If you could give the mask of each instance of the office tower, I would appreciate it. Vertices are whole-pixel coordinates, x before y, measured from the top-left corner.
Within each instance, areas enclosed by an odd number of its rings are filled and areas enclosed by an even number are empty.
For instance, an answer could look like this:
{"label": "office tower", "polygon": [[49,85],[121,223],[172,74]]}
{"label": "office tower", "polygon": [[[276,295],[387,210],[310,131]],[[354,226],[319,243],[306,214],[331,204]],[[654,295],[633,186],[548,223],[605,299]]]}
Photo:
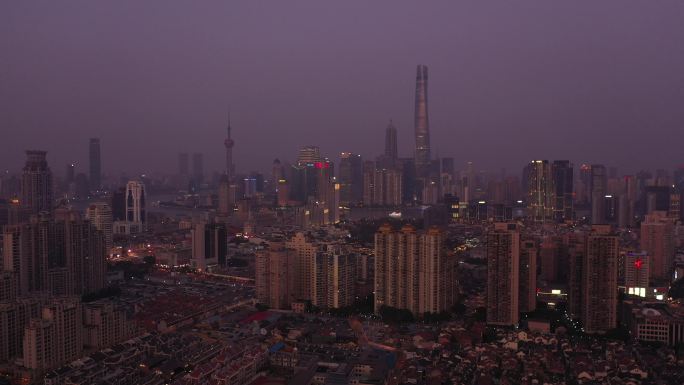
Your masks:
{"label": "office tower", "polygon": [[225,174],[227,175],[229,182],[232,181],[235,176],[235,172],[232,155],[232,150],[234,146],[234,141],[231,137],[231,131],[230,116],[228,120],[227,131],[227,136],[224,142],[224,144],[226,151],[226,165]]}
{"label": "office tower", "polygon": [[605,204],[605,196],[607,192],[607,182],[605,166],[593,164],[595,165],[591,165],[591,186],[590,191],[591,195],[592,219],[592,224],[603,224],[606,220],[605,215],[606,211]]}
{"label": "office tower", "polygon": [[278,187],[279,181],[287,179],[285,175],[284,168],[280,160],[275,158],[272,165],[271,178],[270,180],[271,184],[270,188],[270,192],[278,194]]}
{"label": "office tower", "polygon": [[496,223],[493,229],[487,232],[486,236],[487,278],[486,309],[486,319],[488,324],[497,325],[516,325],[519,320],[519,295],[520,233],[519,225],[511,223]]}
{"label": "office tower", "polygon": [[233,194],[230,193],[235,191],[232,189],[227,175],[222,175],[219,183],[218,198],[218,213],[223,216],[228,216],[233,212],[234,198]]}
{"label": "office tower", "polygon": [[574,177],[572,164],[566,160],[558,160],[553,162],[551,170],[553,186],[554,206],[554,219],[558,222],[568,221],[573,219],[573,204],[574,192],[573,185]]}
{"label": "office tower", "polygon": [[310,163],[321,162],[320,148],[316,146],[308,145],[303,147],[299,150],[298,163],[299,165]]}
{"label": "office tower", "polygon": [[429,178],[429,168],[431,159],[430,148],[429,128],[428,105],[428,67],[420,64],[417,68],[415,102],[415,126],[415,160],[416,174],[418,178]]}
{"label": "office tower", "polygon": [[89,185],[92,189],[98,191],[101,187],[101,157],[100,138],[90,138],[89,145]]}
{"label": "office tower", "polygon": [[137,224],[142,228],[147,221],[146,214],[146,193],[144,184],[139,181],[129,181],[126,186],[125,195],[125,204],[126,220],[127,222]]}
{"label": "office tower", "polygon": [[374,204],[375,194],[375,163],[371,161],[364,161],[363,166],[363,197],[362,201],[365,206],[371,206]]}
{"label": "office tower", "polygon": [[75,163],[71,163],[67,164],[66,171],[65,179],[66,189],[64,189],[68,191],[68,188],[70,184],[74,182],[75,178]]}
{"label": "office tower", "polygon": [[525,167],[524,174],[524,178],[527,182],[526,190],[527,192],[527,202],[530,218],[538,222],[543,222],[552,218],[554,205],[553,185],[553,181],[551,173],[551,168],[547,160],[534,160]]}
{"label": "office tower", "polygon": [[290,240],[286,241],[285,247],[294,252],[295,264],[295,269],[296,273],[294,287],[294,295],[297,300],[312,300],[312,291],[311,278],[313,275],[314,263],[317,250],[317,246],[312,242],[308,241],[304,233],[298,231]]}
{"label": "office tower", "polygon": [[353,198],[354,179],[355,167],[354,163],[356,156],[349,152],[342,152],[340,155],[340,159],[338,179],[340,184],[340,198],[341,204],[348,207],[357,202]]}
{"label": "office tower", "polygon": [[280,179],[278,182],[277,193],[277,205],[281,207],[289,205],[289,198],[290,194],[288,181],[284,179]]}
{"label": "office tower", "polygon": [[43,308],[41,317],[30,320],[25,330],[23,341],[23,366],[28,369],[39,370],[46,370],[55,368],[69,360],[80,357],[83,351],[83,339],[82,310],[79,298],[65,298],[52,300],[50,304]]}
{"label": "office tower", "polygon": [[269,241],[263,249],[257,251],[255,256],[256,272],[255,278],[256,294],[257,300],[261,303],[276,309],[289,309],[292,303],[296,301],[294,289],[295,277],[295,252],[285,248],[284,242],[280,241]]}
{"label": "office tower", "polygon": [[114,191],[111,198],[110,205],[112,212],[112,218],[114,222],[122,221],[126,221],[126,187],[120,187],[119,189]]}
{"label": "office tower", "polygon": [[192,158],[192,166],[193,174],[192,176],[196,184],[199,185],[203,183],[204,177],[203,154],[199,153],[193,153]]}
{"label": "office tower", "polygon": [[646,291],[649,287],[650,271],[650,264],[651,258],[647,253],[643,252],[640,253],[630,252],[625,255],[624,262],[624,284],[627,294],[643,297],[646,297]]}
{"label": "office tower", "polygon": [[311,301],[313,305],[323,309],[336,308],[352,305],[355,297],[354,292],[356,264],[356,256],[342,251],[338,245],[328,246],[327,250],[318,252],[315,257],[314,263],[313,274],[311,277],[312,297]]}
{"label": "office tower", "polygon": [[23,171],[21,182],[21,202],[23,206],[29,208],[34,215],[43,211],[52,212],[53,206],[53,181],[52,174],[46,160],[46,151],[27,150],[26,152],[27,158]]}
{"label": "office tower", "polygon": [[205,270],[210,266],[214,265],[225,266],[228,250],[228,237],[226,228],[224,224],[201,222],[194,225],[192,231],[192,258],[191,262],[194,267],[201,270]]}
{"label": "office tower", "polygon": [[385,146],[384,153],[382,157],[382,163],[384,167],[393,168],[397,167],[398,154],[397,143],[397,132],[396,128],[391,120],[385,131]]}
{"label": "office tower", "polygon": [[413,226],[405,224],[400,231],[394,231],[389,224],[384,224],[375,235],[375,280],[374,285],[376,314],[384,306],[408,310],[417,315],[429,312],[434,313],[446,310],[454,303],[456,286],[455,259],[447,256],[444,249],[444,236],[438,228],[431,228],[426,232],[419,234]]}
{"label": "office tower", "polygon": [[179,153],[178,155],[178,159],[179,175],[184,176],[189,175],[189,154],[187,153]]}
{"label": "office tower", "polygon": [[641,224],[640,245],[640,249],[645,252],[650,256],[650,278],[658,282],[669,284],[672,276],[673,263],[675,252],[674,224],[672,219],[666,217],[666,213],[661,211],[657,211],[647,215]]}
{"label": "office tower", "polygon": [[110,252],[113,245],[113,219],[111,207],[107,204],[103,202],[98,202],[90,205],[86,210],[85,216],[95,227],[95,228],[103,233],[105,249],[105,255],[109,255]]}
{"label": "office tower", "polygon": [[530,312],[536,309],[537,268],[537,248],[534,241],[526,240],[521,242],[520,248],[519,269],[519,312]]}
{"label": "office tower", "polygon": [[587,239],[585,258],[583,262],[582,283],[582,324],[586,333],[603,333],[616,327],[617,309],[617,277],[619,249],[618,237],[612,233],[610,225],[594,225],[590,234]]}

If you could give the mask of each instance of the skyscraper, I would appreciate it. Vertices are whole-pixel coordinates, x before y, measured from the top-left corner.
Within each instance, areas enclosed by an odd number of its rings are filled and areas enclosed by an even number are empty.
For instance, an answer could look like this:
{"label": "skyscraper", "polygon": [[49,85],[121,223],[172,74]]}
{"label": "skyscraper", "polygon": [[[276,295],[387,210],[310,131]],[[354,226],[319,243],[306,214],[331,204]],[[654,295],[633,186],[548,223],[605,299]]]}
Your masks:
{"label": "skyscraper", "polygon": [[605,166],[596,164],[591,165],[591,187],[590,192],[591,196],[592,220],[592,224],[604,224],[606,221],[606,213],[605,198],[607,191],[607,179]]}
{"label": "skyscraper", "polygon": [[213,265],[225,266],[228,247],[227,231],[225,225],[217,223],[212,223],[202,222],[197,224],[193,227],[192,234],[192,266],[202,270],[206,270],[208,266]]}
{"label": "skyscraper", "polygon": [[226,151],[226,170],[225,172],[228,178],[228,181],[231,182],[234,177],[234,168],[232,156],[232,149],[234,146],[234,142],[231,137],[231,129],[230,116],[228,120],[227,131],[227,136],[224,142],[224,144]]}
{"label": "skyscraper", "polygon": [[101,157],[100,138],[90,138],[89,145],[89,184],[90,188],[97,191],[101,188]]}
{"label": "skyscraper", "polygon": [[340,156],[339,174],[340,192],[340,201],[343,205],[350,206],[359,203],[363,198],[363,161],[360,155],[347,152],[342,152]]}
{"label": "skyscraper", "polygon": [[390,121],[386,129],[385,140],[385,150],[384,155],[387,161],[395,163],[398,158],[397,139],[397,132],[396,128],[391,120]]}
{"label": "skyscraper", "polygon": [[53,206],[53,180],[51,171],[46,160],[46,151],[27,150],[26,152],[27,158],[23,171],[21,183],[21,204],[30,209],[32,213],[36,214],[43,211],[52,212]]}
{"label": "skyscraper", "polygon": [[415,162],[417,178],[429,178],[431,156],[430,151],[429,125],[428,110],[428,68],[424,65],[418,65],[417,70],[416,80],[414,128],[415,128]]}
{"label": "skyscraper", "polygon": [[512,223],[496,223],[493,230],[486,233],[487,279],[486,306],[486,320],[488,324],[497,325],[516,325],[519,320],[519,295],[520,233],[519,225]]}
{"label": "skyscraper", "polygon": [[573,186],[574,177],[572,164],[566,160],[555,160],[552,165],[551,171],[553,183],[553,192],[554,198],[553,213],[554,219],[558,222],[562,222],[573,219],[573,197],[574,193]]}
{"label": "skyscraper", "polygon": [[551,168],[547,160],[535,160],[528,164],[524,172],[524,179],[527,183],[527,203],[530,217],[535,221],[542,222],[551,218],[553,214],[554,201],[553,196],[553,181],[551,175]]}
{"label": "skyscraper", "polygon": [[617,297],[618,293],[617,280],[617,274],[619,250],[618,237],[613,234],[609,225],[593,225],[591,233],[587,239],[585,258],[583,263],[582,284],[582,323],[586,333],[603,333],[617,326]]}
{"label": "skyscraper", "polygon": [[129,181],[126,186],[125,196],[126,220],[128,223],[138,224],[141,229],[145,222],[146,224],[146,196],[145,187],[143,183],[139,181]]}

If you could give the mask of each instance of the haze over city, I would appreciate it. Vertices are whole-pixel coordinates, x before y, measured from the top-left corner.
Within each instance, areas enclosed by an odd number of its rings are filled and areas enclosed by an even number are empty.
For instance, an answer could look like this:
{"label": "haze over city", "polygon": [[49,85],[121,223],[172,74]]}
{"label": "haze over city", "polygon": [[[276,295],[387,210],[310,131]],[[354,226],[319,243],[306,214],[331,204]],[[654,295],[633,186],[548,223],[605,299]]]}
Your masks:
{"label": "haze over city", "polygon": [[75,160],[80,171],[87,167],[87,138],[101,137],[104,173],[175,172],[178,152],[204,152],[207,171],[223,170],[223,144],[229,108],[232,116],[235,167],[241,172],[269,170],[273,158],[294,160],[302,144],[317,144],[324,155],[336,160],[342,150],[373,156],[383,144],[384,129],[391,118],[397,127],[400,156],[413,156],[413,109],[415,65],[424,63],[430,67],[430,124],[433,156],[453,156],[458,167],[472,160],[478,169],[518,171],[531,159],[558,158],[580,163],[602,163],[630,173],[645,168],[671,168],[680,163],[684,106],[684,1],[604,1],[591,3],[534,1],[442,2],[431,3],[400,1],[323,3],[318,1],[268,2],[239,1],[199,3],[175,1],[155,2],[25,1],[0,4],[0,123],[3,133],[0,166],[13,171],[21,167],[26,149],[44,149],[59,176],[64,164]]}

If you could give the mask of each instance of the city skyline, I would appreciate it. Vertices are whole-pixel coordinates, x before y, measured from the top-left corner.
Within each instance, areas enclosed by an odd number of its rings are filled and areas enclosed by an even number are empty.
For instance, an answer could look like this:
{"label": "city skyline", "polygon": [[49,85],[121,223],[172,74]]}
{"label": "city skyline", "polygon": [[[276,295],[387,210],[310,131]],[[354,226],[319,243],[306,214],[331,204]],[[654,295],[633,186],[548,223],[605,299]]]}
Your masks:
{"label": "city skyline", "polygon": [[[59,176],[63,164],[76,161],[80,172],[87,172],[88,149],[83,145],[91,136],[102,139],[103,173],[173,172],[178,152],[204,152],[207,172],[225,169],[225,133],[227,105],[232,105],[235,143],[234,158],[240,172],[268,171],[273,158],[292,160],[301,144],[315,144],[333,160],[344,150],[372,157],[382,151],[386,123],[391,118],[398,130],[399,156],[413,155],[413,71],[420,62],[430,67],[430,82],[432,155],[453,156],[457,165],[472,160],[478,169],[498,170],[505,163],[516,169],[532,159],[568,159],[578,163],[602,163],[632,173],[639,169],[672,168],[681,163],[676,141],[667,140],[680,132],[684,119],[680,110],[683,55],[677,47],[683,28],[677,17],[684,6],[680,2],[661,3],[659,8],[642,8],[635,2],[593,4],[593,14],[584,14],[580,4],[540,5],[527,17],[528,6],[502,5],[511,15],[486,5],[441,5],[436,12],[405,4],[395,5],[395,15],[386,15],[384,7],[370,5],[367,14],[358,15],[353,6],[308,7],[308,16],[301,18],[299,6],[271,5],[281,12],[269,12],[261,5],[219,6],[215,9],[191,8],[170,3],[156,19],[162,31],[151,31],[144,22],[147,8],[132,9],[125,3],[110,5],[111,21],[100,6],[71,1],[79,8],[52,9],[49,3],[7,5],[3,23],[7,31],[0,40],[10,53],[5,63],[6,85],[0,92],[0,117],[11,134],[0,157],[3,169],[18,170],[24,149],[45,149]],[[171,28],[186,10],[196,19],[181,28]],[[126,35],[139,39],[121,39],[117,18],[128,20]],[[376,31],[376,16],[397,34]],[[348,21],[358,26],[356,32],[334,32]],[[93,28],[93,34],[74,35],[83,28]],[[31,20],[46,26],[26,30]],[[233,37],[238,32],[246,36],[246,40]],[[167,60],[182,53],[182,60]],[[290,25],[288,17],[302,25]]]}

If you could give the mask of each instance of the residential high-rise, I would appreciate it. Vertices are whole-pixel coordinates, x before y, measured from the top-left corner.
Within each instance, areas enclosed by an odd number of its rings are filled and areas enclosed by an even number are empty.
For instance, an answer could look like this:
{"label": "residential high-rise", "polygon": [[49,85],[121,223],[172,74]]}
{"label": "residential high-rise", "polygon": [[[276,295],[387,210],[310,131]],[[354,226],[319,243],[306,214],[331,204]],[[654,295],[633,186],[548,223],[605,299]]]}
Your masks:
{"label": "residential high-rise", "polygon": [[647,215],[641,224],[640,245],[641,250],[646,252],[651,257],[650,270],[650,275],[651,279],[668,285],[672,277],[673,263],[675,252],[675,244],[674,221],[667,217],[667,213],[662,211],[656,211]]}
{"label": "residential high-rise", "polygon": [[294,285],[294,295],[297,300],[312,300],[312,293],[313,289],[311,279],[314,274],[313,270],[314,268],[315,257],[318,249],[315,243],[309,241],[303,232],[298,232],[289,240],[285,242],[285,247],[294,252],[295,266],[296,275]]}
{"label": "residential high-rise", "polygon": [[520,238],[520,232],[519,225],[512,223],[496,223],[493,229],[486,233],[485,243],[487,263],[486,320],[488,324],[497,325],[516,325],[519,321],[519,294]]}
{"label": "residential high-rise", "polygon": [[369,161],[364,163],[364,171],[363,178],[364,182],[363,203],[368,206],[398,206],[402,204],[403,180],[402,171],[391,168],[377,168],[377,163]]}
{"label": "residential high-rise", "polygon": [[292,303],[296,301],[295,291],[296,257],[296,252],[285,248],[285,243],[281,241],[269,241],[263,249],[257,251],[255,258],[256,269],[255,282],[257,300],[261,303],[276,309],[289,309]]}
{"label": "residential high-rise", "polygon": [[31,319],[26,327],[23,340],[23,366],[29,369],[38,370],[45,370],[55,368],[67,361],[81,356],[83,349],[83,336],[82,311],[80,299],[76,297],[51,300],[50,304],[43,308],[41,318]]}
{"label": "residential high-rise", "polygon": [[583,262],[582,283],[582,324],[586,333],[604,333],[617,326],[617,300],[618,290],[617,283],[619,248],[618,237],[612,233],[611,226],[607,225],[594,225],[590,234],[587,239],[585,258]]}
{"label": "residential high-rise", "polygon": [[312,297],[312,304],[323,309],[344,307],[352,305],[354,301],[354,291],[356,267],[356,256],[345,252],[340,249],[339,245],[330,245],[326,250],[317,252],[314,262],[313,274],[311,277]]}
{"label": "residential high-rise", "polygon": [[418,65],[417,69],[416,82],[414,122],[415,136],[415,160],[416,174],[418,178],[429,178],[431,157],[430,148],[429,126],[428,105],[428,68],[424,65]]}
{"label": "residential high-rise", "polygon": [[53,180],[51,171],[46,160],[46,151],[27,150],[26,153],[27,157],[22,176],[21,183],[21,204],[25,207],[29,208],[34,215],[43,211],[52,212],[54,199]]}
{"label": "residential high-rise", "polygon": [[563,237],[563,245],[567,252],[569,270],[567,274],[568,280],[568,311],[571,317],[575,319],[581,319],[583,310],[582,305],[583,303],[582,290],[587,237],[583,232],[566,233]]}
{"label": "residential high-rise", "polygon": [[96,191],[101,188],[101,157],[100,138],[90,138],[89,143],[89,184],[90,188]]}
{"label": "residential high-rise", "polygon": [[605,197],[607,193],[607,179],[605,166],[596,164],[591,165],[591,186],[590,190],[591,196],[592,220],[592,224],[602,224],[606,223],[606,216]]}
{"label": "residential high-rise", "polygon": [[572,164],[566,160],[557,160],[552,163],[551,169],[553,188],[553,195],[554,199],[553,210],[553,217],[558,222],[562,222],[573,219],[573,206],[574,192],[573,185],[574,177]]}
{"label": "residential high-rise", "polygon": [[97,203],[90,204],[86,210],[85,216],[97,229],[103,233],[105,248],[105,256],[110,254],[113,243],[113,218],[111,206],[103,202],[95,202]]}
{"label": "residential high-rise", "polygon": [[235,171],[234,167],[232,154],[232,150],[234,146],[234,141],[231,137],[231,129],[230,116],[228,120],[227,131],[227,136],[224,142],[224,144],[226,151],[226,168],[225,172],[228,178],[229,182],[231,182],[235,176]]}
{"label": "residential high-rise", "polygon": [[39,292],[46,292],[55,295],[80,295],[96,291],[104,287],[105,275],[105,248],[103,235],[88,220],[83,220],[77,212],[62,210],[57,210],[54,218],[46,216],[36,217],[29,223],[4,227],[3,270],[14,272],[17,289],[17,294],[22,296]]}
{"label": "residential high-rise", "polygon": [[375,235],[375,280],[374,284],[375,302],[375,313],[379,312],[383,306],[406,309],[417,315],[428,312],[435,313],[447,310],[455,302],[456,290],[455,259],[447,256],[444,247],[444,236],[438,228],[431,228],[426,232],[419,234],[413,226],[407,224],[399,231],[394,231],[389,224],[384,224]]}
{"label": "residential high-rise", "polygon": [[520,248],[519,269],[519,311],[524,313],[536,310],[537,266],[537,249],[535,241],[525,240],[521,242]]}

